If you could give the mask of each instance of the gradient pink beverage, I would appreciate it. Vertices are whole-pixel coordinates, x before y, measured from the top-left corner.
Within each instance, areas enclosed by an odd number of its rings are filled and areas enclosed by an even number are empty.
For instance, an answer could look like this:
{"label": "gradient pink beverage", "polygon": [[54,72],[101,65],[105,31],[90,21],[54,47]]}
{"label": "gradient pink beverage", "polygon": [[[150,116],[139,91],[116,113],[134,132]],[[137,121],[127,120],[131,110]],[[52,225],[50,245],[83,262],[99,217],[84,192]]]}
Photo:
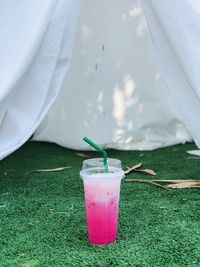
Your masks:
{"label": "gradient pink beverage", "polygon": [[[117,234],[118,226],[118,219],[119,199],[120,187],[121,179],[111,179],[109,182],[109,178],[97,179],[88,179],[84,180],[85,198],[86,206],[86,210],[88,230],[89,241],[93,244],[98,245],[107,245],[115,242]],[[102,175],[101,173],[97,175]]]}

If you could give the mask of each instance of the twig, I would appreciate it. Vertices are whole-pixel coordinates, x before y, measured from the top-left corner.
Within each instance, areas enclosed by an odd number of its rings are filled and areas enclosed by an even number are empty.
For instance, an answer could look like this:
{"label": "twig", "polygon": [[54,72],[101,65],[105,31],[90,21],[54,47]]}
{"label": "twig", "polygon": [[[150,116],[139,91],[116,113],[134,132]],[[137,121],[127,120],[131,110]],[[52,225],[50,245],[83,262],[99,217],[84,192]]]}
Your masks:
{"label": "twig", "polygon": [[157,174],[152,170],[148,169],[144,169],[140,170],[141,169],[136,169],[133,171],[145,173],[150,175],[154,176]]}
{"label": "twig", "polygon": [[140,164],[135,165],[132,167],[127,167],[126,165],[127,170],[125,170],[125,175],[127,175],[132,172],[134,171],[139,172],[145,173],[150,175],[155,176],[156,174],[157,173],[150,169],[140,169],[140,168],[142,165],[142,163],[138,163]]}
{"label": "twig", "polygon": [[183,183],[184,182],[178,183],[174,183],[166,185],[167,188],[191,188],[195,187],[196,188],[200,187],[200,182],[196,182],[195,181],[191,182],[187,182]]}
{"label": "twig", "polygon": [[[134,182],[147,183],[158,186],[159,187],[166,189],[181,188],[200,188],[200,180],[151,180],[133,179],[125,179],[126,182]],[[158,183],[164,183],[168,183],[168,184],[164,186],[163,186]]]}
{"label": "twig", "polygon": [[[142,181],[149,182],[147,181],[158,182],[169,183],[167,182],[172,183],[178,183],[193,182],[200,182],[200,180],[160,180],[154,179],[156,180],[152,179],[154,180],[150,179],[152,180],[144,180],[142,179]],[[139,181],[137,182],[141,181],[141,179],[125,179],[125,181],[130,182],[135,181]]]}
{"label": "twig", "polygon": [[24,175],[35,172],[57,172],[72,168],[72,166],[64,166],[66,167],[61,167],[50,169],[37,169],[28,171],[23,174]]}
{"label": "twig", "polygon": [[75,155],[83,158],[91,158],[92,156],[88,154],[82,153],[75,153]]}
{"label": "twig", "polygon": [[155,186],[159,187],[163,189],[169,190],[171,189],[166,187],[151,181],[148,183],[151,184]]}
{"label": "twig", "polygon": [[190,179],[192,180],[156,180],[154,181],[167,183],[169,182],[170,183],[179,183],[194,182],[200,182],[200,180],[198,180],[192,179],[194,180]]}
{"label": "twig", "polygon": [[126,182],[133,182],[146,183],[159,187],[163,189],[169,190],[170,189],[166,187],[154,182],[153,180],[149,180],[135,179],[125,179]]}
{"label": "twig", "polygon": [[134,171],[139,168],[141,167],[142,163],[138,163],[140,164],[135,165],[127,170],[125,171],[124,171],[126,175],[133,171]]}

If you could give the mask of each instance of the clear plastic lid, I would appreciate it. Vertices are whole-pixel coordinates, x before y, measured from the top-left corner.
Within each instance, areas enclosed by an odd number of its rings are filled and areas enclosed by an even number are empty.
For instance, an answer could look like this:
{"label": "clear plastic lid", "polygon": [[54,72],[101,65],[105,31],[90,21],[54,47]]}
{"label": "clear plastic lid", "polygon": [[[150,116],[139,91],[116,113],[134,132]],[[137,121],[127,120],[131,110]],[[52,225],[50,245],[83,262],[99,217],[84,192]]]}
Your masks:
{"label": "clear plastic lid", "polygon": [[[88,159],[84,160],[82,166],[82,170],[91,168],[100,167],[104,167],[104,162],[103,158],[91,158],[93,159]],[[108,167],[113,167],[117,168],[122,169],[122,165],[120,160],[112,158],[108,158]]]}
{"label": "clear plastic lid", "polygon": [[120,168],[118,168],[110,166],[108,168],[108,172],[105,172],[105,171],[104,167],[98,167],[85,169],[81,171],[80,172],[80,177],[83,179],[92,179],[96,178],[101,179],[109,179],[107,180],[114,179],[122,179],[124,176],[124,171]]}

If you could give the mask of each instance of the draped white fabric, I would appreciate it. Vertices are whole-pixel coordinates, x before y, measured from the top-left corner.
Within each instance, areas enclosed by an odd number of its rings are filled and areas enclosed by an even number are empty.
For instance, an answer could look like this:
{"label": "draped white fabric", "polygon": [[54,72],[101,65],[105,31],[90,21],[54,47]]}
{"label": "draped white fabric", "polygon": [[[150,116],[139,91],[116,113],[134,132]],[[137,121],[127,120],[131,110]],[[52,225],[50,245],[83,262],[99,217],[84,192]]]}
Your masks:
{"label": "draped white fabric", "polygon": [[[200,0],[161,0],[140,0],[142,1],[145,13],[150,29],[155,48],[156,48],[161,68],[166,80],[171,97],[180,113],[183,120],[199,149],[200,147],[200,47]],[[200,155],[200,153],[196,151],[196,155]]]}
{"label": "draped white fabric", "polygon": [[[187,1],[171,0],[166,1],[144,0],[143,3],[152,34],[154,43],[150,37],[144,14],[139,1],[135,0],[88,0],[82,2],[80,16],[71,67],[69,71],[56,101],[35,134],[35,140],[42,140],[55,142],[66,147],[77,149],[90,149],[81,139],[86,135],[105,148],[128,149],[151,149],[185,142],[191,139],[182,121],[184,120],[196,140],[198,133],[197,115],[200,108],[198,98],[194,96],[194,87],[190,93],[188,75],[193,75],[194,62],[185,64],[185,73],[181,69],[179,65],[183,65],[183,59],[190,61],[195,59],[198,47],[192,47],[199,42],[195,39],[198,34],[197,16],[192,21],[192,7],[186,30],[181,25],[184,15],[188,15]],[[159,63],[156,58],[155,47],[157,48],[163,72],[161,72]],[[198,77],[194,72],[195,83],[191,82],[193,87],[198,86]],[[190,47],[183,47],[184,44],[188,44],[190,37],[192,41]],[[196,112],[193,122],[191,115]],[[166,80],[162,79],[164,72]],[[191,30],[189,24],[194,26]],[[170,51],[172,46],[175,51]],[[196,121],[195,130],[193,128]]]}
{"label": "draped white fabric", "polygon": [[71,54],[72,42],[75,29],[75,24],[79,10],[79,0],[35,0],[31,1],[23,0],[7,0],[0,2],[0,103],[0,158],[3,158],[21,146],[33,133],[48,111],[55,99],[61,86],[61,84],[69,66],[69,59]]}
{"label": "draped white fabric", "polygon": [[194,140],[200,148],[200,52],[199,48],[200,38],[200,0],[125,0],[89,0],[81,1],[81,9],[74,46],[71,67],[68,71],[80,1],[76,0],[8,0],[0,2],[0,148],[0,159],[8,155],[18,148],[35,132],[34,140],[50,141],[66,147],[77,149],[91,149],[82,141],[82,137],[86,135],[103,147],[130,150],[134,149],[139,150],[153,149]]}

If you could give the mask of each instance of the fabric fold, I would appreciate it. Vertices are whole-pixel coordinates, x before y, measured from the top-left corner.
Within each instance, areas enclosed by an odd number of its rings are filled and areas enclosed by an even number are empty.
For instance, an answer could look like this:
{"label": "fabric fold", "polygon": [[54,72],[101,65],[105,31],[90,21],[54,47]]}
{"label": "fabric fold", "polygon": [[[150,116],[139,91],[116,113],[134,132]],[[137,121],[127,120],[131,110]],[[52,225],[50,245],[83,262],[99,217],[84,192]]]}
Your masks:
{"label": "fabric fold", "polygon": [[200,125],[199,121],[200,115],[200,54],[199,50],[200,36],[200,2],[192,0],[175,1],[141,0],[152,38],[162,72],[168,86],[168,90],[175,105],[183,121],[199,149],[200,147]]}
{"label": "fabric fold", "polygon": [[[12,51],[12,45],[4,47],[0,50],[0,58],[3,58],[0,64],[0,75],[5,75],[1,84],[0,104],[0,159],[4,158],[23,144],[34,132],[47,113],[50,107],[55,100],[57,94],[60,89],[63,78],[68,70],[70,57],[72,49],[72,42],[75,30],[75,26],[79,9],[79,0],[40,1],[36,0],[28,3],[27,1],[14,2],[7,10],[5,2],[5,8],[1,5],[0,12],[9,12],[13,15],[12,23],[6,23],[6,19],[0,23],[7,27],[10,34],[9,41],[14,43],[12,33],[15,32],[16,41],[18,41],[18,45]],[[5,31],[0,31],[0,38],[4,39]],[[19,28],[20,34],[16,34]],[[63,50],[64,45],[68,48]],[[60,65],[61,60],[63,64]]]}

